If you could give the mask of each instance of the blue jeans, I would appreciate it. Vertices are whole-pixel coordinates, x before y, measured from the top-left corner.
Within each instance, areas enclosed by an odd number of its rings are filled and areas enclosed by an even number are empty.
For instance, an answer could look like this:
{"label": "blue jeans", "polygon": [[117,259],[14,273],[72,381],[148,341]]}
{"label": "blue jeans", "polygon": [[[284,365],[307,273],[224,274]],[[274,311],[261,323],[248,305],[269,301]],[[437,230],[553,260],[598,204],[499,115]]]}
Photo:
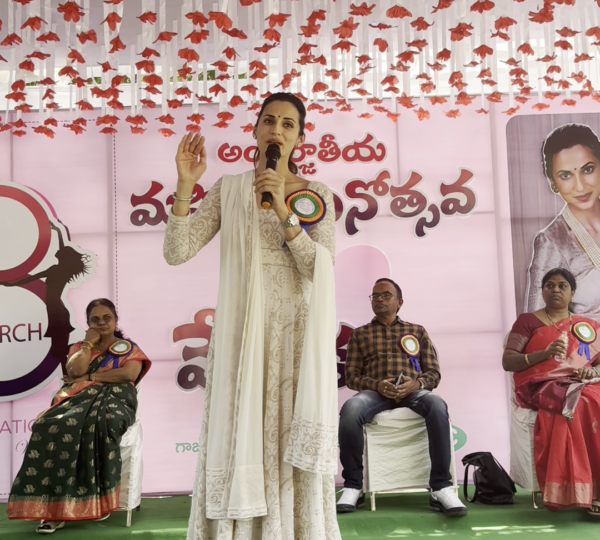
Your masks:
{"label": "blue jeans", "polygon": [[431,462],[430,487],[435,491],[452,485],[450,470],[451,453],[450,440],[450,426],[447,405],[442,398],[428,390],[417,390],[397,403],[372,390],[363,390],[345,402],[340,412],[339,433],[340,457],[343,468],[344,487],[362,489],[363,475],[363,457],[364,441],[363,426],[371,421],[375,415],[383,411],[403,407],[407,407],[424,418],[429,438],[429,451]]}

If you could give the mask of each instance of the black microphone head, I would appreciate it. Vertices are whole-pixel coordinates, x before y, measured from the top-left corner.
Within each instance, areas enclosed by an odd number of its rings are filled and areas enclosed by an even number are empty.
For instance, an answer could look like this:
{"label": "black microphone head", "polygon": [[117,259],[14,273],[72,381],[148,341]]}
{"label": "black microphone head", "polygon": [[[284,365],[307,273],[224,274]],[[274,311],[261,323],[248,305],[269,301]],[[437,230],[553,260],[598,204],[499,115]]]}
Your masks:
{"label": "black microphone head", "polygon": [[277,160],[281,157],[281,153],[279,145],[275,143],[271,143],[267,148],[265,155],[267,159],[272,159]]}

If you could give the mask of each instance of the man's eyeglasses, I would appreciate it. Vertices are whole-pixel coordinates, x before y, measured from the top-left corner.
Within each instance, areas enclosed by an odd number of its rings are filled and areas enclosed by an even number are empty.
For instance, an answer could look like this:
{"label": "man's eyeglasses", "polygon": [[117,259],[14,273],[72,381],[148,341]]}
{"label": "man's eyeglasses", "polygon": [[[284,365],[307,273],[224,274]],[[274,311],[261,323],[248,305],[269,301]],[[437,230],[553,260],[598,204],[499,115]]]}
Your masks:
{"label": "man's eyeglasses", "polygon": [[394,295],[388,292],[383,292],[385,293],[375,293],[369,296],[370,301],[377,301],[378,299],[387,300],[388,300],[396,295]]}

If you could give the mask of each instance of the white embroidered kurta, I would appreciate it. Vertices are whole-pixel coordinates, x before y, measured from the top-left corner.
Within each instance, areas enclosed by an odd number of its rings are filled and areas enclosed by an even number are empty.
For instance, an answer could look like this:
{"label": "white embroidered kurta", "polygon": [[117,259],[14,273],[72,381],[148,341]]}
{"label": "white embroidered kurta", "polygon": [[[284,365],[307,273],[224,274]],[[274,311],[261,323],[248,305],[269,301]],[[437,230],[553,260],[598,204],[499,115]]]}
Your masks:
{"label": "white embroidered kurta", "polygon": [[[333,474],[320,474],[293,467],[284,459],[289,443],[292,426],[312,285],[318,243],[334,255],[334,232],[335,212],[332,194],[325,185],[312,181],[308,187],[322,196],[327,206],[326,216],[321,222],[302,232],[284,248],[285,237],[279,220],[274,212],[246,206],[245,211],[258,216],[257,227],[260,237],[261,276],[262,292],[264,333],[262,372],[262,402],[262,463],[260,472],[252,464],[252,451],[243,457],[250,460],[240,475],[251,479],[256,475],[258,488],[255,495],[248,487],[240,494],[231,471],[213,466],[218,459],[219,438],[232,441],[233,451],[240,431],[235,427],[209,425],[213,395],[213,376],[216,364],[219,369],[219,352],[215,350],[215,335],[218,325],[225,323],[218,316],[222,306],[217,306],[216,322],[209,352],[205,404],[200,441],[201,445],[188,534],[188,540],[336,540],[341,539],[337,523]],[[215,236],[222,226],[222,197],[223,181],[219,180],[208,193],[196,213],[189,217],[169,216],[164,249],[165,259],[171,264],[180,264],[190,259]],[[234,424],[248,409],[238,383],[238,388],[217,390],[227,394],[226,402],[233,404]],[[335,455],[335,433],[311,446],[322,445],[330,455]],[[306,458],[310,462],[311,447],[304,439]],[[209,435],[216,430],[220,435],[209,442]],[[232,505],[231,498],[240,498],[238,506]],[[239,273],[250,275],[250,268],[243,268]],[[256,507],[247,505],[255,498]],[[241,482],[252,488],[252,482]],[[250,204],[256,205],[253,195]],[[219,301],[224,298],[220,289]]]}

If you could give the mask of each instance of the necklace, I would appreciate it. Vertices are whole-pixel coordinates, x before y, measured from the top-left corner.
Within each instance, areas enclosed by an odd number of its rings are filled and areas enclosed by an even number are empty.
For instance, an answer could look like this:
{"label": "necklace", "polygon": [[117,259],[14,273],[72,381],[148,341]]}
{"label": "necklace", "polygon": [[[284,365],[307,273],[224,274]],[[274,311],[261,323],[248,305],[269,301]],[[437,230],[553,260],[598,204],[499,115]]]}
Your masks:
{"label": "necklace", "polygon": [[[560,332],[561,331],[556,324],[552,319],[549,314],[546,308],[544,308],[544,311],[549,322],[551,324]],[[569,319],[570,323],[570,326],[572,326],[572,313],[568,310]]]}
{"label": "necklace", "polygon": [[94,346],[93,351],[95,350],[97,352],[105,351],[111,347],[112,345],[118,341],[118,338],[114,338],[112,342],[107,346],[106,347],[102,346],[99,342],[98,344]]}

